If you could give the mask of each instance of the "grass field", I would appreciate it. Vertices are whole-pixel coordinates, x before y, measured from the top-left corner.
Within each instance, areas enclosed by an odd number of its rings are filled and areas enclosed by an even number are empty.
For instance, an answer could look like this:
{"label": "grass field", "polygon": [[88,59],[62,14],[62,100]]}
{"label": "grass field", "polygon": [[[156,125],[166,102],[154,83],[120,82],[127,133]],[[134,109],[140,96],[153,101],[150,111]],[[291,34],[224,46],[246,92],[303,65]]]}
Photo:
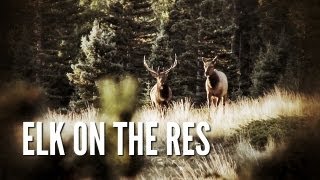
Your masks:
{"label": "grass field", "polygon": [[[163,117],[154,107],[146,106],[138,110],[133,117],[133,122],[141,122],[154,121],[159,122],[159,128],[154,132],[158,139],[153,149],[159,149],[159,156],[146,156],[144,159],[144,165],[141,171],[136,177],[138,179],[239,179],[250,174],[250,167],[259,164],[260,160],[271,157],[280,150],[285,148],[287,144],[287,139],[294,135],[301,130],[306,129],[320,116],[320,96],[317,95],[309,96],[277,89],[257,99],[242,99],[235,102],[228,103],[225,108],[225,113],[221,106],[215,111],[209,111],[207,107],[197,108],[193,107],[192,102],[187,100],[173,103],[173,106],[169,108]],[[205,121],[209,123],[211,127],[211,131],[206,135],[212,146],[210,154],[206,156],[167,156],[165,152],[166,148],[165,140],[166,130],[166,122],[170,121],[181,124],[184,122],[198,122]],[[47,121],[63,121],[71,124],[77,121],[98,121],[98,113],[94,108],[89,108],[80,114],[74,113],[69,113],[65,115],[50,111],[41,118]],[[66,126],[64,137],[72,136],[72,129],[68,130],[68,126]]]}

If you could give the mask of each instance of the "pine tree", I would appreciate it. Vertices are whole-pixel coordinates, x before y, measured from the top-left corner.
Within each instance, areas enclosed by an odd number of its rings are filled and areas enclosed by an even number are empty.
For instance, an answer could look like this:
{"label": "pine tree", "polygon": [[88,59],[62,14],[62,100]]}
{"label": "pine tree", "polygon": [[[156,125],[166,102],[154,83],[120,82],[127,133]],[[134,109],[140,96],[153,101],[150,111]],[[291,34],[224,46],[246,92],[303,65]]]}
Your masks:
{"label": "pine tree", "polygon": [[169,37],[166,33],[163,26],[162,25],[160,31],[157,35],[157,37],[152,47],[152,53],[149,59],[150,59],[150,64],[155,67],[162,67],[162,68],[171,66],[172,61],[172,57],[173,55],[172,48],[169,47]]}
{"label": "pine tree", "polygon": [[[234,14],[234,5],[232,1],[218,0],[205,0],[201,3],[200,10],[200,17],[198,18],[199,28],[199,48],[200,54],[204,57],[209,58],[213,58],[218,55],[218,61],[217,68],[222,71],[227,75],[228,81],[228,90],[229,98],[234,99],[240,94],[241,94],[241,90],[239,88],[239,73],[240,69],[237,57],[232,53],[231,45],[232,47],[232,38],[236,30],[236,25],[233,18]],[[206,90],[202,89],[200,90],[203,92]],[[204,82],[202,80],[202,88]],[[201,70],[201,74],[203,73]]]}
{"label": "pine tree", "polygon": [[239,93],[239,64],[236,57],[230,52],[232,51],[231,47],[232,37],[235,32],[236,26],[233,17],[234,14],[232,1],[212,0],[189,1],[181,0],[176,2],[170,14],[167,29],[170,39],[170,44],[174,52],[178,54],[179,60],[179,68],[177,68],[177,75],[174,83],[177,87],[177,93],[182,97],[190,97],[197,103],[201,103],[205,102],[205,78],[202,76],[203,72],[201,57],[209,58],[213,58],[217,55],[224,55],[219,58],[219,64],[218,68],[226,73],[230,80],[229,83],[229,93],[231,93],[233,98]]}
{"label": "pine tree", "polygon": [[22,20],[18,25],[13,26],[8,34],[9,47],[9,51],[12,61],[12,67],[11,72],[13,80],[22,80],[31,83],[36,83],[36,76],[35,78],[36,73],[37,65],[35,61],[36,47],[36,39],[34,31],[34,23],[35,17],[34,6],[34,2],[30,1],[25,1],[23,5],[19,8],[17,10],[16,14],[18,14]]}
{"label": "pine tree", "polygon": [[33,42],[32,40],[32,36],[30,36],[30,32],[24,24],[21,28],[11,31],[9,38],[10,40],[10,50],[12,57],[13,61],[12,70],[14,72],[12,78],[29,82],[34,82],[35,73],[34,68],[35,64],[33,64],[34,50]]}
{"label": "pine tree", "polygon": [[152,0],[152,7],[155,14],[155,16],[157,20],[157,27],[159,27],[163,24],[168,22],[167,21],[169,20],[169,14],[171,10],[173,5],[175,2],[175,0]]}
{"label": "pine tree", "polygon": [[[256,61],[263,61],[261,62],[257,62],[253,72],[254,77],[252,79],[256,82],[253,82],[252,93],[254,95],[259,95],[276,85],[285,88],[289,88],[292,90],[298,90],[300,79],[300,75],[299,70],[303,61],[304,53],[299,46],[299,42],[300,40],[297,29],[292,22],[296,17],[292,17],[291,9],[293,5],[285,1],[261,1],[258,8],[259,16],[259,26],[258,33],[260,40],[260,52]],[[275,68],[275,64],[279,64],[279,67]],[[271,60],[265,60],[268,56]],[[261,79],[264,75],[267,79]],[[260,66],[264,66],[263,70]]]}
{"label": "pine tree", "polygon": [[173,50],[173,53],[177,54],[178,60],[178,65],[175,70],[175,74],[173,78],[173,85],[172,87],[174,95],[175,93],[174,100],[179,99],[187,97],[196,98],[197,92],[197,86],[195,82],[197,82],[199,74],[198,71],[202,65],[199,63],[198,46],[198,29],[196,21],[199,16],[199,10],[200,0],[194,1],[178,0],[174,5],[170,13],[168,22],[166,26],[166,30],[168,33],[170,41],[170,46]]}
{"label": "pine tree", "polygon": [[234,7],[234,12],[235,22],[238,28],[237,28],[233,38],[232,51],[235,55],[239,62],[240,70],[240,89],[245,97],[250,95],[250,87],[252,86],[251,77],[255,62],[259,53],[260,48],[261,44],[261,40],[259,34],[259,21],[258,0],[235,0]]}
{"label": "pine tree", "polygon": [[48,99],[48,104],[53,107],[67,106],[72,90],[67,79],[66,74],[70,69],[70,63],[77,54],[80,40],[79,32],[75,31],[78,24],[80,11],[77,0],[66,1],[42,0],[36,1],[26,1],[25,4],[18,13],[24,18],[20,25],[12,30],[10,36],[10,41],[11,53],[13,57],[13,73],[16,78],[41,86],[44,89]]}
{"label": "pine tree", "polygon": [[33,61],[29,62],[33,64],[33,70],[35,74],[34,82],[43,88],[49,101],[48,104],[52,107],[56,108],[61,107],[65,107],[68,105],[70,97],[74,89],[70,85],[68,80],[66,74],[71,71],[70,64],[75,56],[78,54],[78,48],[80,43],[79,36],[80,38],[79,31],[75,31],[79,25],[80,14],[81,10],[78,6],[78,0],[64,1],[48,0],[46,1],[42,0],[32,1],[32,6],[35,11],[34,14],[34,18],[31,25],[33,33],[31,35],[34,45],[32,46],[33,50]]}
{"label": "pine tree", "polygon": [[[295,3],[289,3],[286,1],[263,1],[259,3],[260,19],[260,29],[259,34],[263,43],[261,44],[266,44],[271,43],[271,45],[278,49],[280,57],[279,58],[280,64],[283,69],[279,75],[281,80],[276,84],[282,88],[288,88],[291,90],[298,90],[301,82],[301,73],[300,69],[302,68],[305,61],[305,53],[301,47],[301,40],[306,38],[304,37],[299,37],[300,31],[295,24],[297,19],[296,14],[292,14],[291,12],[295,12],[299,14],[301,10],[294,9]],[[301,20],[298,26],[304,26]],[[299,3],[298,2],[299,6],[303,6],[304,3]]]}
{"label": "pine tree", "polygon": [[122,64],[115,58],[116,52],[116,45],[115,40],[116,36],[114,31],[106,25],[101,24],[96,20],[93,25],[92,30],[88,36],[82,37],[81,52],[83,56],[79,58],[77,63],[71,66],[74,72],[68,74],[68,78],[73,84],[76,88],[76,96],[70,104],[71,108],[82,108],[88,105],[94,104],[96,106],[98,105],[98,101],[99,95],[97,90],[97,86],[96,82],[101,78],[105,76],[112,75],[117,76],[122,74],[124,68]]}
{"label": "pine tree", "polygon": [[[117,60],[117,62],[123,66],[123,73],[129,73],[138,77],[140,84],[139,99],[143,99],[143,91],[147,86],[148,75],[143,65],[143,55],[149,56],[151,53],[151,45],[155,35],[156,27],[155,29],[153,10],[149,1],[138,1],[128,0],[126,1],[109,1],[104,3],[93,1],[83,3],[89,3],[90,7],[99,13],[100,13],[99,20],[105,26],[101,26],[102,30],[106,32],[111,31],[114,33],[113,43],[115,48],[113,58]],[[96,6],[98,2],[103,4],[100,6]],[[119,73],[118,71],[113,73]]]}
{"label": "pine tree", "polygon": [[286,47],[285,39],[284,38],[280,38],[279,42],[275,45],[268,43],[264,51],[262,50],[260,51],[257,62],[255,65],[253,73],[252,78],[253,85],[251,89],[252,95],[256,96],[261,95],[265,92],[269,90],[274,88],[274,87],[278,82],[283,74],[284,74],[286,67],[285,68],[287,56],[285,51]]}
{"label": "pine tree", "polygon": [[73,84],[75,91],[69,106],[74,109],[81,109],[91,105],[98,106],[99,95],[97,91],[96,81],[100,78],[109,75],[120,75],[128,70],[131,62],[129,62],[133,36],[132,30],[133,26],[133,20],[129,17],[124,5],[118,1],[104,2],[88,1],[83,1],[83,6],[88,9],[93,11],[93,14],[99,14],[98,18],[93,23],[92,29],[88,36],[82,37],[81,44],[81,51],[76,60],[71,64],[72,72],[68,74],[69,81]]}
{"label": "pine tree", "polygon": [[130,0],[126,9],[128,13],[129,18],[133,19],[133,24],[132,29],[133,37],[131,46],[132,48],[130,54],[130,62],[132,62],[128,69],[129,73],[134,75],[137,77],[141,87],[138,94],[140,100],[144,98],[143,91],[147,88],[150,76],[143,66],[143,56],[150,56],[152,49],[152,43],[155,39],[156,33],[157,32],[155,15],[153,11],[152,6],[151,0]]}

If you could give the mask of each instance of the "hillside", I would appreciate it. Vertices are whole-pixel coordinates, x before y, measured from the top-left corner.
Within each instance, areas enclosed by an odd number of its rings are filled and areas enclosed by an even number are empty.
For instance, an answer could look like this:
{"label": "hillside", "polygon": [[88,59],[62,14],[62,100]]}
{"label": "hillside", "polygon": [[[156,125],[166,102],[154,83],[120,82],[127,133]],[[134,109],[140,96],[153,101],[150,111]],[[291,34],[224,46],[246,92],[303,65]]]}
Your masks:
{"label": "hillside", "polygon": [[[145,156],[142,171],[137,175],[138,179],[173,179],[214,179],[218,178],[229,179],[238,179],[240,175],[248,175],[248,172],[244,173],[242,167],[253,167],[258,164],[267,157],[272,157],[274,153],[286,147],[291,138],[300,132],[309,128],[319,119],[320,115],[320,96],[309,96],[285,91],[280,89],[276,89],[270,93],[256,99],[244,99],[227,104],[224,113],[221,107],[215,111],[208,111],[207,107],[198,108],[194,108],[191,102],[187,100],[174,103],[163,116],[154,108],[146,106],[138,110],[133,117],[133,121],[138,122],[154,121],[159,122],[159,127],[154,132],[157,138],[154,148],[159,150],[159,156]],[[166,122],[176,122],[180,124],[184,122],[200,122],[207,121],[211,127],[211,131],[205,135],[212,145],[211,151],[209,155],[204,157],[198,156],[167,156],[165,152],[166,146],[165,142],[166,128]],[[80,114],[72,113],[65,115],[50,112],[43,117],[47,121],[62,121],[72,123],[76,121],[98,121],[97,117],[98,113],[95,109],[90,108]]]}

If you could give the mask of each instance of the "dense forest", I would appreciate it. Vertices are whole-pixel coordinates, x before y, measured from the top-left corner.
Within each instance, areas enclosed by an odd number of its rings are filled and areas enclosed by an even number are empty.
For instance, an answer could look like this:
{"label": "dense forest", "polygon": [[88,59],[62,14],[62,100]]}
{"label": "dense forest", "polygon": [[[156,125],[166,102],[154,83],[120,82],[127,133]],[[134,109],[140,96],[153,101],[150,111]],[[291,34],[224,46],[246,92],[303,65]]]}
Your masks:
{"label": "dense forest", "polygon": [[102,77],[134,75],[140,83],[139,98],[142,105],[150,102],[148,94],[155,81],[142,64],[144,55],[151,67],[168,68],[173,62],[176,53],[179,65],[170,73],[169,82],[173,92],[174,101],[189,97],[196,105],[206,103],[202,58],[213,58],[218,55],[218,68],[227,74],[229,82],[229,97],[232,101],[244,96],[253,97],[261,95],[275,86],[302,92],[313,92],[320,89],[319,75],[320,68],[317,60],[319,49],[319,18],[320,6],[318,1],[258,0],[140,0],[23,0],[16,0],[5,3],[1,17],[6,23],[2,26],[1,41],[2,56],[4,60],[1,64],[1,77],[5,82],[21,80],[42,87],[47,97],[47,104],[54,108],[82,108],[96,103],[99,98],[96,82]]}
{"label": "dense forest", "polygon": [[[319,178],[320,144],[320,0],[123,0],[2,0],[0,8],[1,27],[0,32],[0,128],[0,179],[6,180],[51,179],[244,179],[315,179]],[[205,84],[208,66],[201,61],[217,59],[215,67],[226,74],[228,81],[228,100],[226,106],[208,109]],[[177,64],[169,73],[167,82],[172,90],[173,103],[167,109],[161,109],[151,106],[149,94],[156,80],[145,66],[144,57],[148,66],[162,71]],[[175,155],[168,154],[168,136],[175,135],[173,143]],[[208,154],[186,153],[195,150],[205,149],[205,138],[210,146]],[[105,143],[105,155],[90,153],[99,149]],[[79,155],[74,148],[80,144],[85,154]],[[148,149],[158,150],[159,154],[148,156]],[[166,87],[165,101],[171,98],[170,89]],[[123,155],[118,154],[122,139]],[[61,144],[65,150],[63,154],[57,149]],[[38,154],[25,156],[25,150]],[[127,124],[115,127],[115,121]],[[59,132],[64,143],[58,143]],[[207,124],[209,128],[200,124]]]}

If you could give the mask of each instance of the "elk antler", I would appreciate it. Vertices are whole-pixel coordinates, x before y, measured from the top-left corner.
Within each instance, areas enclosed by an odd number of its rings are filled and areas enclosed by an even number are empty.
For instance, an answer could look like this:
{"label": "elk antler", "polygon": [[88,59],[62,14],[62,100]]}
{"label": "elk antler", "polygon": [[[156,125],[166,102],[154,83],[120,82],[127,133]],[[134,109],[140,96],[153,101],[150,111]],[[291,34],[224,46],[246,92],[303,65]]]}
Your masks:
{"label": "elk antler", "polygon": [[205,60],[204,57],[201,57],[201,60],[203,63],[211,61],[211,62],[215,62],[219,56],[218,54],[217,56],[216,56],[211,60]]}
{"label": "elk antler", "polygon": [[175,53],[175,60],[173,64],[170,68],[165,71],[166,74],[170,72],[169,71],[175,67],[176,67],[177,63],[177,57]]}
{"label": "elk antler", "polygon": [[216,56],[214,57],[216,58],[213,58],[212,62],[216,61],[219,55],[218,55]]}
{"label": "elk antler", "polygon": [[158,73],[148,66],[147,61],[146,63],[145,55],[144,58],[144,65],[148,71],[152,72],[150,73],[158,74]]}

